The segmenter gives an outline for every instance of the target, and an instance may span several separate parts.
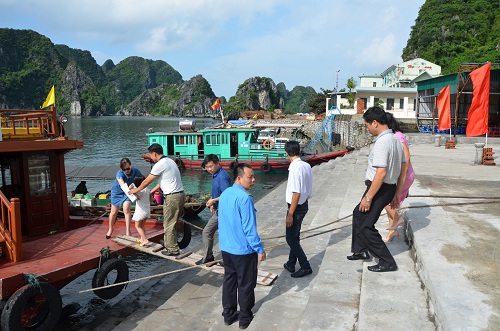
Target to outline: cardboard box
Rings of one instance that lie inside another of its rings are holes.
[[[96,204],[96,202],[95,198],[89,199],[81,199],[71,198],[69,202],[70,205],[73,206],[95,206]]]
[[[91,198],[93,199],[81,199],[81,206],[94,206],[96,205],[95,198]]]

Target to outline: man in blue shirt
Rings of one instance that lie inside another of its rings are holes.
[[[233,185],[221,194],[219,202],[219,246],[221,250],[225,269],[222,297],[224,324],[230,325],[238,320],[240,329],[246,329],[253,319],[252,309],[255,303],[254,289],[256,285],[258,261],[265,261],[266,255],[256,227],[256,211],[252,199],[246,191],[254,186],[255,180],[254,172],[248,164],[240,163],[233,169],[235,181]],[[240,307],[240,312],[236,311],[238,303]]]
[[[204,256],[198,261],[195,263],[198,265],[214,261],[213,249],[214,235],[218,227],[218,203],[221,193],[226,189],[231,186],[229,176],[225,170],[220,165],[218,156],[214,154],[210,154],[205,157],[202,167],[211,174],[213,179],[211,199],[207,201],[206,206],[210,208],[212,215],[203,230],[202,237],[204,248]]]

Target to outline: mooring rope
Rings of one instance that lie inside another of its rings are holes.
[[[106,210],[102,215],[98,216],[92,220],[86,225],[89,226],[91,225],[102,217],[104,217],[108,212],[108,210]]]
[[[96,291],[99,290],[127,284],[149,279],[166,276],[197,268],[201,268],[204,266],[210,266],[218,263],[222,261],[222,259],[218,260],[215,260],[204,265],[195,265],[167,272],[135,279],[117,283],[75,292],[62,295],[63,296],[68,296]],[[443,203],[431,204],[412,206],[408,206],[397,209],[399,210],[422,208],[442,207],[447,206],[457,206],[500,203],[500,201],[493,200],[491,201],[481,201],[454,203]],[[308,235],[300,238],[302,240],[310,238],[341,229],[346,228],[351,226],[351,224],[347,224],[335,228]],[[301,233],[305,233],[319,229],[337,223],[350,217],[353,215],[351,214],[331,222],[306,230]],[[264,247],[268,250],[287,244],[284,242],[273,245]],[[282,235],[282,236],[264,238],[261,240],[267,240],[284,238],[286,236]],[[465,197],[463,198],[476,199],[482,199],[475,197]],[[429,195],[420,197],[428,197],[433,198],[438,196],[427,196]],[[196,226],[186,221],[185,222],[190,225],[196,227]],[[495,198],[487,197],[487,199],[498,199],[500,198]]]
[[[185,220],[183,220],[183,222],[201,231],[203,231],[204,228],[203,228],[192,223]]]
[[[78,291],[62,295],[63,296],[69,296],[73,295],[86,293],[91,292],[98,290],[109,288],[116,286],[125,285],[127,284],[150,279],[158,277],[162,277],[181,272],[197,268],[201,268],[205,265],[194,265],[191,266],[175,270],[154,275],[148,276],[126,281],[113,284],[107,285],[101,287],[97,287],[85,290]],[[223,260],[216,260],[209,263],[210,265],[215,264]]]

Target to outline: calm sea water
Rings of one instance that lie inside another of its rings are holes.
[[[175,118],[110,117],[100,117],[96,118],[70,118],[65,127],[66,135],[73,139],[83,140],[85,148],[73,151],[65,155],[65,162],[67,166],[115,166],[118,172],[120,159],[127,156],[134,165],[143,165],[147,163],[140,156],[147,151],[148,143],[146,134],[151,127],[155,131],[172,131],[178,128],[179,119]],[[124,305],[140,308],[147,304],[148,296],[140,295],[136,297],[134,294],[145,282],[130,283],[116,298],[106,301],[99,298],[92,293],[69,295],[75,292],[91,288],[91,283],[95,270],[90,270],[60,290],[63,297],[64,314],[57,328],[70,331],[78,330],[92,322],[94,318],[113,305],[121,305],[123,298],[128,302]],[[144,253],[137,253],[126,257],[130,272],[129,279],[135,279],[166,271],[162,268],[177,268],[181,266]],[[198,170],[182,170],[181,175],[186,192],[191,193],[211,192],[211,175],[204,171]],[[277,185],[286,180],[287,172],[265,174],[257,172],[255,185],[251,192],[256,202]],[[111,189],[112,180],[86,181],[90,193],[104,192]],[[187,220],[202,227],[212,215],[206,208],[199,216]],[[201,247],[201,235],[199,230],[193,228],[193,237],[189,249],[196,247]],[[202,128],[215,124],[212,119],[196,119],[197,127]],[[80,181],[67,182],[68,191],[73,190]],[[130,299],[131,294],[135,299]]]
[[[74,118],[70,117],[65,126],[66,135],[71,139],[76,139],[84,141],[84,148],[66,154],[65,161],[66,166],[116,166],[116,170],[119,171],[119,162],[124,157],[129,158],[133,165],[148,165],[140,156],[147,151],[148,141],[146,134],[148,130],[159,131],[173,131],[178,130],[179,118],[127,117],[96,117]],[[211,192],[211,175],[204,171],[198,170],[182,170],[182,178],[185,191],[189,193],[198,193]],[[275,186],[285,180],[287,176],[286,172],[264,174],[256,172],[256,185],[252,191],[255,201],[259,199]],[[90,193],[104,192],[111,189],[112,180],[100,180],[98,181],[86,181]],[[207,118],[195,119],[197,129],[218,124],[211,119]],[[74,190],[79,181],[67,182],[68,191]]]

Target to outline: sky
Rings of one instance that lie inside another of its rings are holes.
[[[216,96],[224,96],[228,99],[235,94],[239,85],[249,78],[257,76],[271,78],[277,84],[282,81],[290,92],[296,86],[311,86],[318,92],[322,89],[345,88],[348,79],[352,77],[359,83],[359,76],[379,74],[392,65],[401,62],[401,55],[424,0],[403,1],[399,0],[260,0],[82,0],[78,1],[56,0],[0,0],[0,27],[33,30],[48,37],[54,44],[64,44],[72,48],[89,50],[100,66],[109,58],[116,64],[130,56],[138,56],[148,59],[165,61],[180,73],[185,81],[200,74],[209,82]]]

